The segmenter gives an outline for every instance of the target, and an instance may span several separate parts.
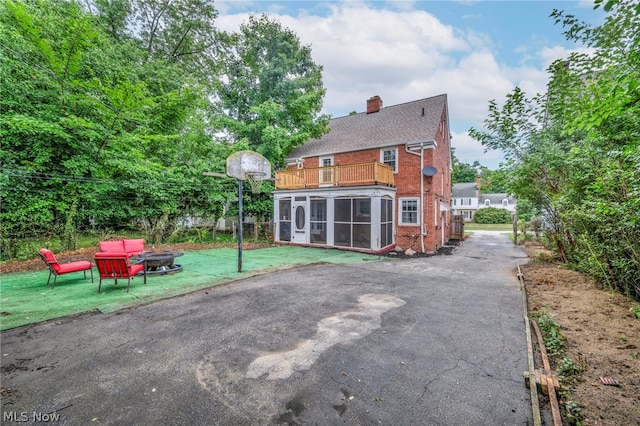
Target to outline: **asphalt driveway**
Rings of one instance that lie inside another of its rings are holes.
[[[514,268],[527,257],[502,234],[476,232],[451,255],[407,260],[391,260],[350,265],[304,267],[255,277],[176,298],[110,314],[86,315],[2,332],[2,423],[24,419],[28,424],[42,416],[59,424],[218,425],[308,424],[331,425],[527,425],[531,423],[530,397],[521,375],[527,368],[526,345],[520,292]]]

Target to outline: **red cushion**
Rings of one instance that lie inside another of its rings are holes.
[[[42,248],[44,249],[40,249],[40,253],[43,255],[48,263],[57,263],[57,259],[56,258],[52,251]]]
[[[122,241],[124,246],[124,251],[130,255],[136,255],[144,251],[144,239],[126,239]]]
[[[144,269],[144,264],[134,264],[129,267],[130,273],[131,275],[135,275],[138,273],[143,271]]]
[[[124,242],[121,240],[118,240],[114,241],[103,241],[99,242],[99,247],[101,252],[105,252],[120,253],[125,252]]]
[[[45,262],[51,267],[56,274],[60,273],[60,271],[61,267],[52,251],[42,248],[44,249],[40,249],[40,253],[44,258]]]
[[[63,274],[72,272],[83,271],[87,270],[92,268],[92,264],[88,261],[81,261],[71,262],[60,264],[57,260],[55,256],[52,251],[44,248],[40,250],[41,255],[45,258],[46,261],[55,272],[57,274]]]
[[[63,274],[73,272],[84,271],[92,268],[91,262],[87,261],[77,261],[68,263],[58,264],[58,268],[55,269],[58,274]]]

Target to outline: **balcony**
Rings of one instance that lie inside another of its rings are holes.
[[[329,166],[314,168],[292,169],[275,172],[275,185],[276,189],[296,189],[305,188],[338,187],[372,185],[378,185],[395,186],[394,179],[393,169],[387,165],[376,161],[368,163],[359,163],[344,165]]]

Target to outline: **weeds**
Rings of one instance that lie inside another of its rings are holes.
[[[573,379],[584,371],[584,366],[579,365],[567,356],[562,356],[556,367],[561,385],[561,389],[558,394],[562,400],[566,401],[561,407],[562,414],[566,424],[574,426],[582,426],[582,410],[578,402],[568,399],[571,392],[571,383]],[[555,356],[557,360],[559,356],[563,355],[566,338],[560,331],[560,326],[547,311],[541,311],[537,316],[536,321],[542,333],[545,346],[549,354]]]
[[[560,332],[560,325],[554,320],[552,318],[550,314],[546,312],[542,312],[537,318],[537,322],[543,334],[544,343],[548,352],[553,355],[560,355],[564,350],[564,342],[566,341],[566,337]]]
[[[570,425],[581,426],[582,424],[582,418],[581,407],[577,401],[568,401],[564,405],[562,410],[564,417],[569,423]]]
[[[583,370],[583,368],[568,357],[564,356],[560,362],[558,363],[557,368],[558,374],[561,380],[571,376],[579,375]]]

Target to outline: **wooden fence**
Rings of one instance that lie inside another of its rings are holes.
[[[464,219],[463,215],[451,215],[451,232],[450,239],[455,240],[464,240]]]

